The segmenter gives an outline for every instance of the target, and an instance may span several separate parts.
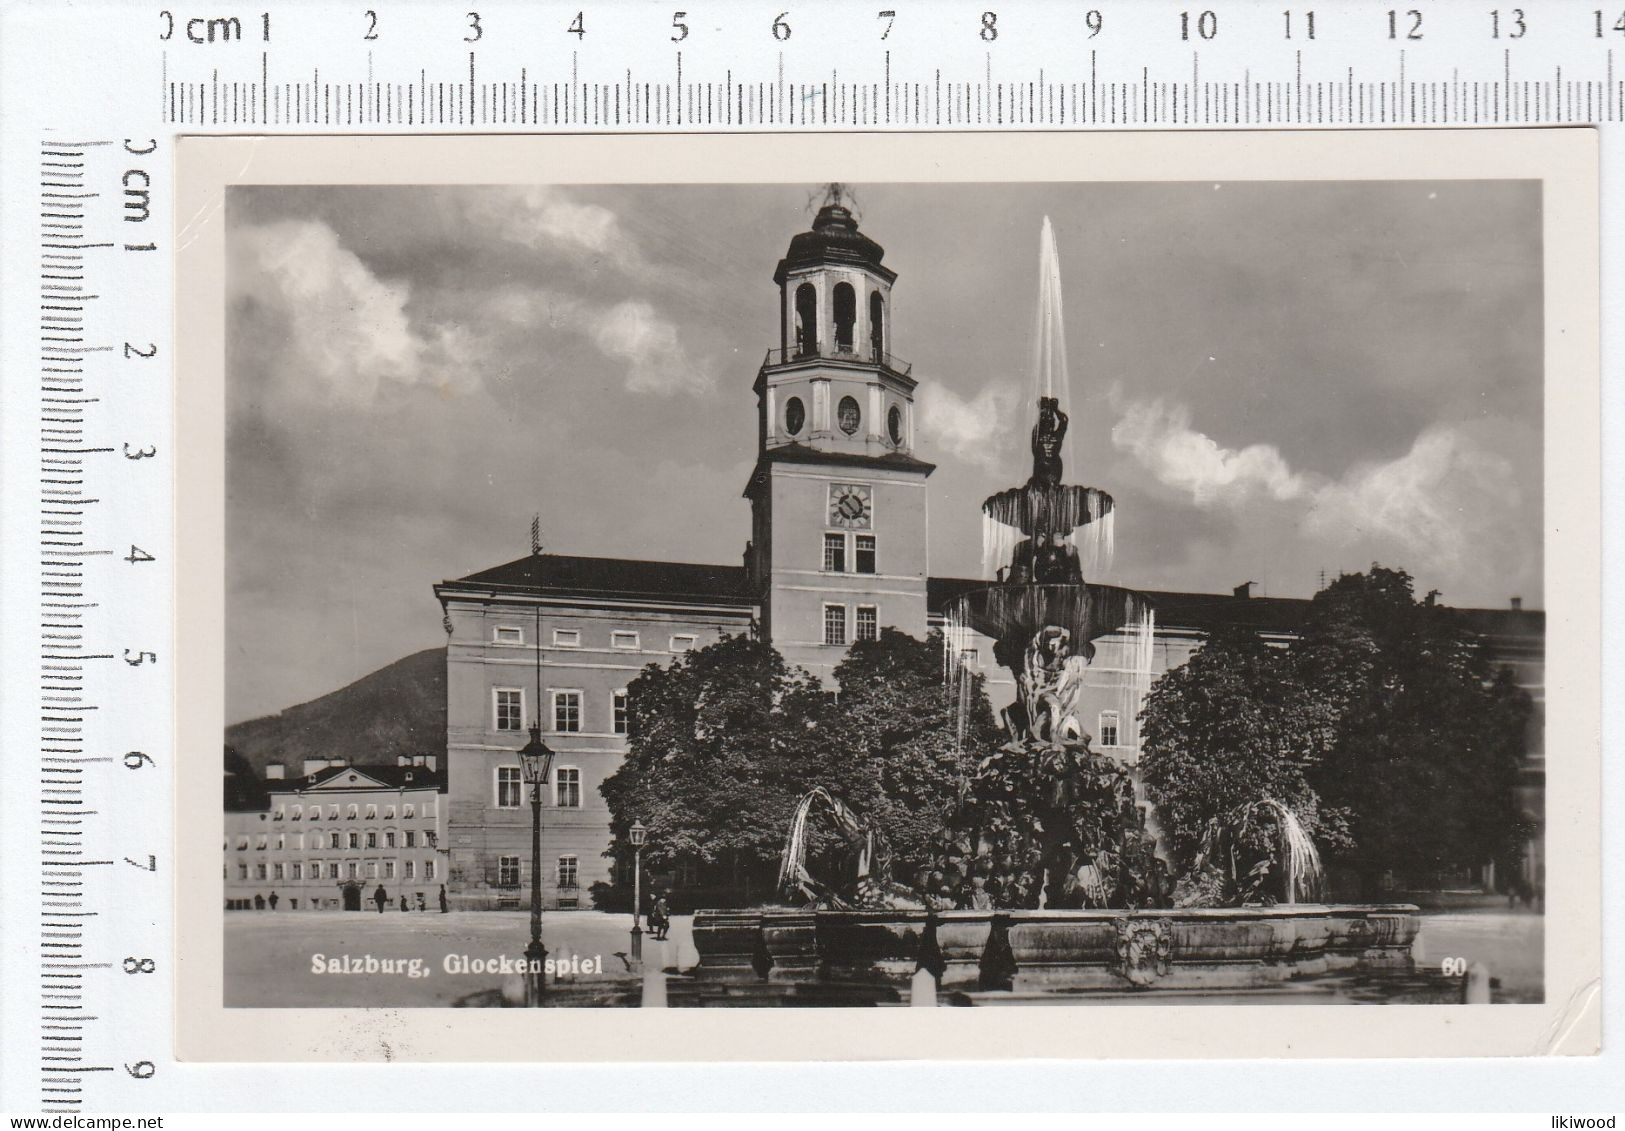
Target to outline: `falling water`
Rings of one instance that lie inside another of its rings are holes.
[[[1300,898],[1312,902],[1320,897],[1323,873],[1320,858],[1311,838],[1294,812],[1279,801],[1267,798],[1243,806],[1237,824],[1238,830],[1245,827],[1258,812],[1263,811],[1273,815],[1280,833],[1283,870],[1285,874],[1284,890],[1287,903],[1296,903]]]
[[[1155,612],[1148,604],[1135,610],[1135,616],[1124,627],[1123,664],[1125,675],[1123,680],[1124,700],[1120,715],[1121,743],[1138,748],[1140,744],[1139,713],[1149,692],[1153,677],[1155,637]]]
[[[1041,229],[1038,297],[1032,345],[1033,394],[1028,403],[1035,404],[1039,397],[1057,397],[1063,411],[1070,412],[1070,384],[1067,371],[1064,318],[1059,259],[1051,220],[1046,214]]]

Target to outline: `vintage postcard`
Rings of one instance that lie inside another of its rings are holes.
[[[1591,1053],[1599,1042],[1599,490],[1596,158],[1591,130],[1151,134],[186,139],[179,147],[180,725],[178,1050],[192,1059],[722,1059]]]

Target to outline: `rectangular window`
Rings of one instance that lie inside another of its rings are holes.
[[[523,645],[523,628],[516,626],[496,626],[493,631],[493,643],[507,645]]]
[[[291,818],[292,821],[298,821],[302,820],[303,812],[303,807],[299,805],[295,805],[293,808]]]
[[[395,862],[387,859],[384,863],[384,878],[393,879],[395,875]]]
[[[827,572],[846,572],[846,535],[837,533],[825,533],[823,537],[823,570]]]
[[[263,880],[267,878],[267,867],[265,863],[261,862],[256,864],[256,878]]]
[[[284,805],[279,804],[275,810],[274,820],[279,821],[284,820],[286,814]]]
[[[858,606],[856,610],[855,635],[858,641],[875,641],[878,637],[878,615],[877,608],[873,606]]]
[[[329,862],[328,867],[328,878],[336,880],[340,878],[340,864],[337,862]]]
[[[517,808],[521,806],[522,792],[522,768],[517,766],[500,766],[496,772],[496,808]],[[415,834],[411,829],[405,832],[407,847],[414,847]]]
[[[876,565],[876,538],[872,535],[857,534],[855,538],[855,572],[862,574],[873,574],[877,572]]]
[[[402,812],[403,819],[412,819],[414,816],[414,805],[411,803],[405,803]]]
[[[366,878],[371,879],[377,879],[379,875],[377,862],[370,861],[366,863]]]
[[[358,862],[350,860],[347,864],[347,872],[348,878],[355,879],[360,877],[360,867]]]
[[[357,820],[360,812],[358,804],[351,804],[347,807],[346,818],[350,820]]]
[[[558,647],[578,647],[580,643],[580,631],[573,629],[553,629],[553,646]]]
[[[578,859],[576,855],[565,855],[558,858],[558,887],[563,888],[573,888],[577,887]]]
[[[393,805],[387,805],[382,813],[385,820],[394,820],[396,815],[396,807]]]
[[[368,804],[365,809],[365,819],[370,820],[377,819],[378,811],[376,804]]]
[[[284,865],[280,862],[276,862],[273,867],[273,877],[277,880],[283,880],[285,877],[285,872]]]
[[[276,839],[276,844],[275,846],[278,851],[283,851],[286,847],[286,835],[278,835]]]
[[[619,649],[625,649],[634,650],[639,648],[640,644],[639,633],[634,631],[616,631],[612,633],[612,647]]]
[[[359,834],[356,832],[349,832],[347,835],[347,846],[350,850],[359,848]]]
[[[1115,747],[1120,744],[1119,714],[1115,711],[1102,711],[1099,717],[1100,740],[1101,746]]]
[[[246,834],[238,836],[237,849],[241,851],[249,849],[249,838]]]
[[[426,880],[434,880],[436,869],[435,860],[431,860],[425,861],[424,866],[423,878]]]
[[[378,836],[376,831],[369,831],[366,834],[366,847],[369,849],[374,849],[378,847]]]
[[[842,605],[824,605],[824,644],[843,646],[847,643],[846,634],[846,608]]]
[[[516,689],[495,689],[495,730],[518,732],[523,728],[523,691]]]
[[[341,834],[335,831],[330,833],[330,839],[329,843],[331,848],[336,849],[341,848]]]
[[[386,830],[384,834],[384,847],[391,848],[395,847],[396,841],[396,833],[392,830]]]
[[[415,878],[415,862],[411,860],[404,861],[403,870],[404,878],[409,880]]]
[[[248,880],[248,864],[240,862],[238,866],[239,876],[239,880]]]
[[[613,692],[612,717],[612,732],[617,735],[626,735],[628,731],[628,692],[623,689]]]
[[[669,650],[674,653],[681,653],[686,652],[694,646],[696,639],[695,635],[684,634],[670,636]]]
[[[557,807],[577,808],[581,806],[581,792],[580,769],[572,767],[561,767],[556,772],[556,803]]]
[[[303,867],[302,862],[294,862],[289,865],[291,873],[292,880],[300,880],[303,876]]]
[[[579,732],[581,720],[581,694],[578,690],[553,691],[553,728],[556,732],[567,733]]]
[[[404,847],[411,848],[416,847],[416,834],[414,830],[406,830],[404,833]]]
[[[520,883],[520,857],[516,855],[506,855],[499,858],[498,887],[517,887]]]
[[[979,667],[979,650],[974,648],[961,648],[959,655],[961,665],[966,668],[975,669]]]
[[[339,819],[340,813],[340,806],[336,803],[329,806],[327,815],[329,820],[335,820]]]
[[[256,850],[266,850],[268,843],[268,834],[260,833],[256,839]]]

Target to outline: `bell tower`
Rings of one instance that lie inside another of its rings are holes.
[[[850,644],[891,626],[923,639],[926,631],[926,479],[935,467],[915,457],[915,387],[910,365],[893,352],[892,293],[897,274],[883,264],[884,249],[859,229],[847,186],[830,184],[809,230],[794,235],[773,276],[779,292],[779,332],[756,377],[759,460],[744,494],[752,501],[753,531],[747,567],[763,608],[763,632],[789,661],[827,678]]]

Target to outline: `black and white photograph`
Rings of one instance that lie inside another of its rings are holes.
[[[221,1005],[233,1009],[1257,1006],[1530,1006],[1548,1001],[1546,732],[1547,264],[1539,178],[1252,179],[231,185],[223,191],[223,831],[220,869]]]

